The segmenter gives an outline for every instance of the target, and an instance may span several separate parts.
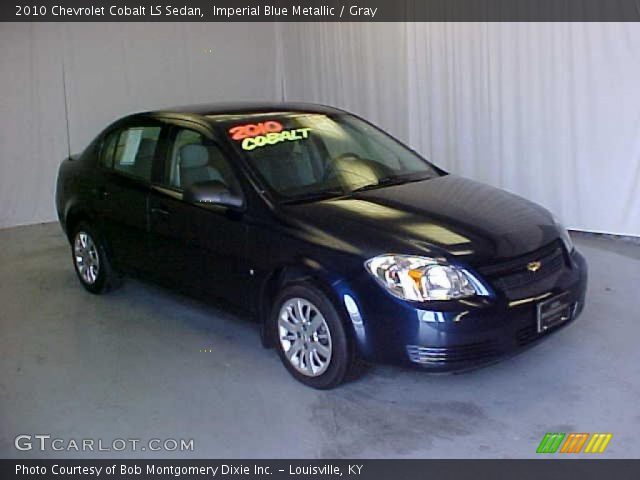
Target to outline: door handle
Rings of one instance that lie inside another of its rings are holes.
[[[166,208],[162,207],[152,207],[151,209],[151,213],[155,215],[158,215],[167,216],[171,213]]]
[[[93,193],[100,199],[104,200],[108,199],[110,195],[108,190],[104,187],[97,187],[93,189]]]

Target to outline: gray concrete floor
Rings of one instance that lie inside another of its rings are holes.
[[[0,230],[0,457],[181,457],[194,458],[273,457],[298,458],[321,457],[468,457],[475,458],[532,457],[544,432],[612,432],[614,436],[604,456],[640,458],[640,314],[640,245],[584,235],[576,236],[576,244],[589,260],[590,278],[587,307],[578,321],[535,347],[507,361],[463,375],[437,376],[389,367],[373,367],[362,379],[330,392],[315,391],[295,382],[280,364],[275,352],[261,349],[256,325],[214,308],[148,284],[128,280],[123,288],[104,297],[86,294],[75,277],[64,238],[56,223]],[[46,434],[65,439],[95,438],[109,444],[115,438],[194,438],[193,453],[136,453],[17,452],[12,444],[18,434]]]

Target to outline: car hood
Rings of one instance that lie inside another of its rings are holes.
[[[552,216],[546,209],[514,194],[468,179],[451,174],[431,179],[356,193],[351,196],[309,203],[284,206],[283,211],[286,221],[311,234],[317,241],[341,246],[365,257],[373,256],[381,253],[436,254],[459,258],[463,262],[471,264],[485,264],[495,260],[517,256],[537,249],[557,239],[559,235]]]

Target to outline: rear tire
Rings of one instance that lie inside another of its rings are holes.
[[[104,241],[96,229],[83,222],[76,226],[71,237],[71,252],[74,268],[79,279],[84,288],[91,293],[96,294],[102,294],[117,288],[120,284],[120,278],[113,270],[106,246]]]
[[[275,343],[282,363],[292,376],[305,385],[318,389],[330,389],[338,386],[350,376],[355,365],[355,354],[341,318],[333,305],[323,292],[307,283],[285,287],[275,300],[271,321],[276,336]]]

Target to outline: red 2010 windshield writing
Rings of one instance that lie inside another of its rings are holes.
[[[229,129],[229,133],[233,140],[242,140],[246,138],[252,138],[261,135],[265,135],[268,133],[277,133],[283,130],[283,126],[277,121],[266,121],[260,123],[235,126]]]

